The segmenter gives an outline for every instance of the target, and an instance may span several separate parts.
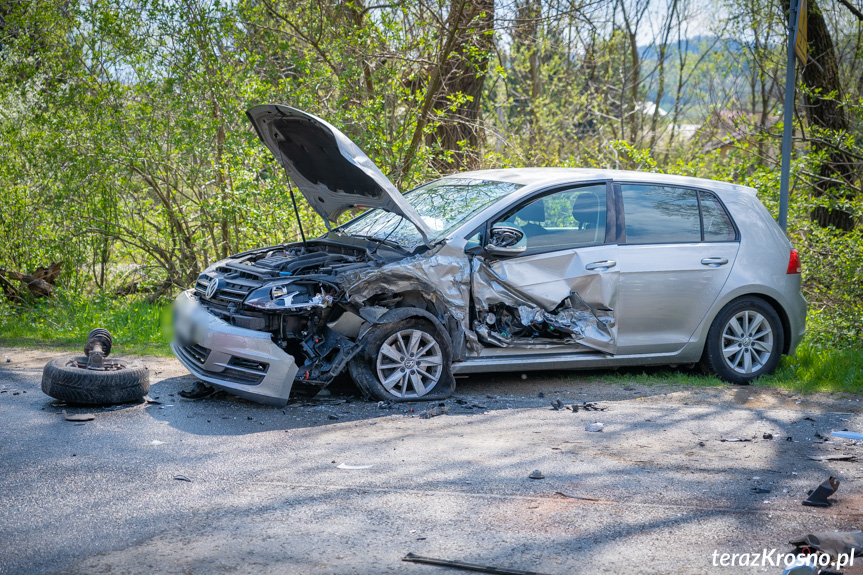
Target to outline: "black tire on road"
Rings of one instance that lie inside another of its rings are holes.
[[[113,359],[105,359],[105,365],[114,367],[103,371],[83,369],[87,362],[86,356],[51,360],[43,369],[42,386],[43,392],[52,397],[72,404],[93,405],[107,405],[133,402],[138,400],[149,392],[149,369],[140,363]]]
[[[415,401],[440,400],[450,396],[454,389],[454,380],[451,367],[451,346],[448,336],[424,319],[413,317],[399,321],[372,326],[361,340],[362,349],[349,363],[349,372],[353,380],[364,394],[385,401]],[[398,350],[418,352],[416,357],[409,353],[398,355]],[[391,355],[387,356],[382,350],[385,346]],[[397,366],[406,361],[406,369]]]
[[[772,373],[778,365],[784,348],[784,332],[781,320],[774,308],[761,298],[749,296],[730,302],[716,317],[709,331],[705,348],[701,361],[703,371],[714,374],[721,379],[732,384],[745,385],[758,377]]]

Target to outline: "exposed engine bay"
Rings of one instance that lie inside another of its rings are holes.
[[[244,253],[222,262],[199,277],[195,289],[202,305],[212,314],[235,326],[271,333],[276,344],[296,359],[299,367],[296,380],[323,387],[340,373],[359,348],[354,340],[364,320],[345,299],[345,289],[340,279],[353,272],[376,268],[390,261],[404,257],[370,242],[356,245],[325,240],[312,240],[305,245],[299,244],[271,247]]]

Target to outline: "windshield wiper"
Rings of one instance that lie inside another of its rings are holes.
[[[353,233],[350,237],[362,238],[376,243],[379,245],[385,245],[393,248],[399,251],[404,254],[409,254],[412,253],[403,246],[395,241],[384,238],[379,238],[374,236],[366,235],[353,235]]]

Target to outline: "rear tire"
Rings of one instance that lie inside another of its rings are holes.
[[[781,321],[776,311],[765,301],[756,297],[744,297],[730,303],[719,312],[710,328],[701,362],[702,369],[729,383],[744,385],[759,377],[773,372],[777,367],[784,348],[784,333]]]
[[[149,392],[149,369],[140,363],[105,358],[104,363],[107,368],[103,371],[85,369],[88,359],[84,357],[53,359],[43,369],[42,388],[43,392],[52,397],[72,404],[93,405],[107,405],[134,402],[138,400]]]

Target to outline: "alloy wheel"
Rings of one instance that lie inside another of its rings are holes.
[[[756,311],[750,309],[741,311],[732,317],[726,324],[722,333],[722,354],[725,362],[731,369],[738,373],[748,375],[761,370],[769,360],[774,351],[774,334],[769,322],[763,315]]]
[[[392,334],[381,346],[376,357],[376,368],[379,381],[387,391],[398,397],[404,398],[424,396],[436,386],[443,372],[443,360],[440,346],[430,334],[418,329],[405,329]]]

